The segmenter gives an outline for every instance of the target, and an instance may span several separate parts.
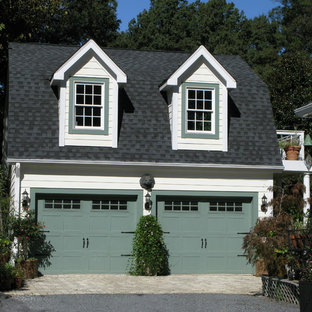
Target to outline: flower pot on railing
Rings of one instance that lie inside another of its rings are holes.
[[[284,148],[286,155],[286,160],[298,160],[299,154],[301,147],[299,146],[289,146]]]

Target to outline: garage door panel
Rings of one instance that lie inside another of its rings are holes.
[[[140,214],[137,196],[132,196],[128,202],[125,195],[118,199],[117,195],[111,196],[107,195],[104,199],[99,199],[91,200],[89,194],[87,198],[77,199],[67,199],[67,195],[48,195],[48,200],[42,199],[38,199],[38,220],[45,223],[47,240],[51,242],[55,250],[50,260],[52,265],[44,270],[44,273],[50,273],[54,274],[65,273],[126,273],[128,260],[129,256],[125,257],[121,254],[131,254],[133,234]],[[126,234],[122,234],[122,232],[133,232]],[[74,197],[70,194],[69,198]]]
[[[172,273],[248,273],[252,271],[251,267],[246,265],[245,257],[237,257],[243,253],[242,248],[243,236],[236,233],[248,232],[252,224],[252,204],[251,200],[242,199],[236,198],[235,200],[226,198],[198,199],[198,211],[183,212],[182,209],[179,211],[165,211],[170,209],[170,197],[165,200],[159,200],[157,203],[158,211],[157,209],[158,218],[164,230],[168,232],[165,236],[165,242],[169,251],[169,260]],[[178,206],[178,200],[175,198],[172,202],[172,207]],[[191,200],[196,201],[193,197]],[[184,197],[183,201],[187,201]]]
[[[93,256],[88,258],[88,270],[90,273],[94,273],[109,272],[110,264],[110,257],[109,255],[105,256],[101,254],[94,254]]]

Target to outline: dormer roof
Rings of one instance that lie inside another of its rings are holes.
[[[80,48],[64,63],[59,67],[53,75],[51,81],[51,85],[57,84],[60,81],[64,80],[67,72],[77,64],[80,60],[89,55],[95,55],[103,65],[109,69],[115,76],[118,83],[123,83],[123,84],[127,82],[127,76],[116,64],[96,43],[94,40],[90,39]]]
[[[179,83],[179,78],[191,68],[197,61],[201,60],[207,63],[211,70],[217,74],[224,82],[226,87],[232,89],[237,87],[236,81],[228,72],[216,59],[202,44],[193,54],[189,56],[186,60],[160,87],[161,91],[169,87],[177,86]]]

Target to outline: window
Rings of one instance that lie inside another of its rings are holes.
[[[70,94],[69,125],[69,133],[94,134],[108,134],[108,89],[109,79],[73,77],[70,80]]]
[[[43,206],[47,209],[80,209],[80,200],[66,199],[46,199],[45,202],[45,206]]]
[[[182,137],[187,138],[204,138],[219,139],[219,84],[193,83],[183,83],[182,88]]]
[[[214,89],[201,89],[187,88],[187,103],[186,111],[187,109],[186,116],[187,120],[186,121],[187,131],[200,131],[211,132],[213,128],[212,124],[214,121],[213,114],[214,116]]]
[[[125,200],[93,200],[92,203],[92,209],[95,210],[127,210],[127,201]]]
[[[103,84],[95,84],[87,83],[89,84],[79,83],[75,83],[75,99],[74,103],[75,107],[74,111],[75,127],[101,127],[103,122]]]
[[[241,212],[243,211],[242,206],[242,202],[236,202],[218,201],[214,201],[210,202],[210,211],[217,212]]]
[[[165,203],[164,207],[165,211],[198,211],[198,201],[195,201],[186,200],[182,201],[165,201]]]

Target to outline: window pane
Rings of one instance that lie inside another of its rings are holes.
[[[209,113],[204,113],[204,120],[207,121],[211,121],[211,115],[213,114]]]
[[[85,100],[85,104],[92,104],[92,96],[90,95],[86,95]]]
[[[196,112],[196,121],[200,121],[203,120],[203,113],[201,112]]]
[[[191,121],[189,121],[188,124],[188,130],[195,130],[195,122]]]
[[[197,99],[203,99],[204,93],[202,90],[198,90],[197,93]]]
[[[197,109],[203,109],[203,102],[204,101],[201,100],[197,101]]]
[[[210,91],[205,91],[205,99],[208,100],[206,99],[211,100],[212,98],[212,92]]]
[[[211,123],[209,122],[204,122],[204,131],[211,131]]]
[[[101,94],[101,86],[99,86],[95,85],[94,88],[94,94]]]
[[[93,116],[100,116],[101,114],[101,108],[99,107],[94,107],[93,110]]]
[[[195,112],[191,111],[192,112],[188,112],[188,120],[195,120]]]
[[[212,108],[212,102],[210,101],[205,101],[205,107],[203,107],[207,110],[211,110]]]
[[[94,96],[94,104],[97,105],[101,105],[101,96]]]
[[[76,104],[84,104],[84,96],[82,95],[77,95],[76,98]]]
[[[191,99],[195,99],[195,90],[188,90],[188,98]]]
[[[189,100],[188,103],[188,108],[191,109],[195,109],[195,100]]]
[[[196,122],[196,130],[200,130],[198,131],[202,130],[202,122]]]
[[[88,94],[92,94],[92,85],[87,85],[85,86],[86,88],[86,92],[84,93]]]
[[[84,92],[84,85],[78,84],[76,86],[76,92],[79,93],[83,94]]]
[[[85,117],[85,126],[91,126],[91,119],[92,121],[91,117]]]
[[[83,117],[76,117],[76,125],[79,126],[83,126]]]
[[[92,114],[92,108],[90,107],[86,107],[85,110],[85,115],[87,116],[91,116]]]
[[[101,119],[99,118],[95,118],[94,116],[93,121],[93,126],[96,127],[100,127],[101,125]]]

